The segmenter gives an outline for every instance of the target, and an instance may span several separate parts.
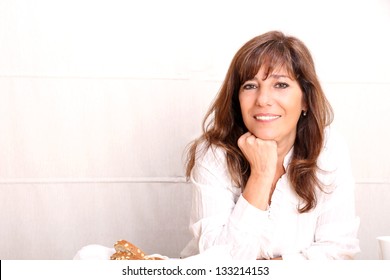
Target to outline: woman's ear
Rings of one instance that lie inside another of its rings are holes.
[[[304,99],[302,102],[302,112],[301,112],[303,116],[306,116],[307,115],[308,107]]]
[[[308,109],[308,106],[306,100],[305,94],[303,92],[304,97],[303,95],[302,102],[302,113],[305,113],[303,112],[307,113]]]

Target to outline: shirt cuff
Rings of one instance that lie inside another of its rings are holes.
[[[254,232],[252,231],[259,232],[263,230],[265,223],[268,223],[269,212],[261,210],[255,207],[248,202],[241,194],[236,204],[231,216],[231,221],[234,226],[248,232]]]

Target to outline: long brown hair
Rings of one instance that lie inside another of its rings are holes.
[[[238,96],[241,85],[248,80],[253,78],[262,66],[267,67],[266,73],[271,73],[275,68],[285,67],[291,76],[298,81],[302,91],[304,100],[307,107],[307,114],[298,120],[296,137],[291,161],[287,170],[287,174],[294,191],[303,199],[304,204],[299,207],[299,213],[307,212],[315,207],[317,202],[315,193],[316,187],[322,189],[321,184],[316,174],[318,170],[317,160],[322,149],[324,140],[324,128],[333,121],[333,111],[325,96],[317,77],[312,57],[308,49],[300,40],[277,31],[271,31],[250,40],[240,48],[234,57],[227,72],[225,79],[217,96],[207,113],[203,122],[203,134],[190,145],[187,152],[186,175],[188,179],[195,164],[199,150],[197,149],[202,142],[206,143],[205,150],[212,145],[221,148],[226,152],[227,165],[233,182],[244,189],[250,174],[249,163],[238,147],[237,142],[238,138],[247,131],[243,121]]]

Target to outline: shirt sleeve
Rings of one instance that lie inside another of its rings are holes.
[[[353,177],[347,145],[342,137],[336,134],[330,136],[324,152],[324,156],[320,158],[319,164],[323,169],[321,177],[324,183],[324,192],[318,193],[318,215],[315,233],[314,240],[311,246],[302,252],[303,257],[307,259],[353,259],[356,254],[360,251],[357,233],[360,221],[355,212],[355,183]]]
[[[266,230],[268,222],[268,212],[260,210],[248,203],[241,194],[241,190],[232,184],[227,168],[225,156],[222,150],[210,148],[203,157],[198,160],[192,171],[191,180],[194,186],[190,228],[192,232],[200,253],[214,246],[226,246],[228,251],[233,259],[256,259],[258,255],[262,240],[259,237],[261,232]]]

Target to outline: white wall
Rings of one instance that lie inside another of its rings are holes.
[[[117,239],[124,238],[134,242],[148,252],[157,252],[176,257],[189,238],[187,227],[190,195],[189,185],[184,182],[182,155],[186,144],[199,134],[202,117],[217,92],[232,57],[241,45],[254,36],[269,30],[277,29],[301,38],[311,50],[316,62],[318,73],[336,114],[334,125],[342,131],[349,142],[357,186],[357,210],[362,222],[359,234],[362,250],[359,259],[373,259],[378,257],[375,236],[390,235],[390,169],[389,144],[390,59],[388,34],[390,30],[390,0],[345,0],[323,1],[297,0],[184,1],[72,0],[0,0],[0,259],[70,259],[83,244],[96,243],[111,246]],[[19,251],[14,249],[20,243],[29,249]]]

